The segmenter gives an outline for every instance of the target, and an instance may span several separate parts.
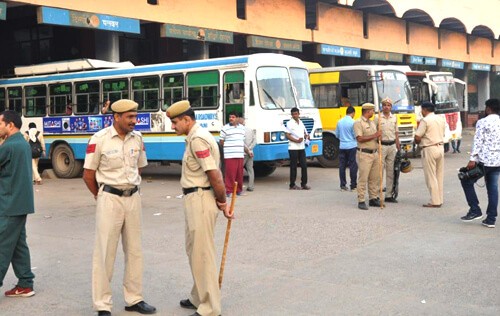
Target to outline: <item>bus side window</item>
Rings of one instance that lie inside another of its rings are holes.
[[[129,82],[127,78],[121,78],[117,79],[103,80],[102,85],[103,96],[102,100],[108,100],[112,103],[121,99],[129,99]]]
[[[90,81],[88,82],[75,82],[75,103],[73,107],[75,114],[99,114],[99,81]]]
[[[7,98],[8,103],[6,105],[6,109],[13,110],[20,114],[22,114],[22,88],[20,87],[10,87],[12,88],[7,88]]]
[[[132,90],[133,100],[138,103],[138,111],[147,111],[158,110],[159,100],[159,76],[150,76],[152,77],[132,78],[132,84],[131,82]]]
[[[1,88],[3,89],[0,89],[0,112],[4,111],[5,110],[6,102],[5,89]]]
[[[26,103],[25,116],[45,116],[47,107],[47,89],[45,85],[39,85],[37,86],[29,86],[25,87],[25,97]]]
[[[184,99],[184,78],[183,74],[173,74],[169,75],[165,75],[163,78],[163,99],[162,110],[166,111],[169,106],[174,103],[180,101]]]
[[[208,71],[204,72],[188,73],[186,79],[188,86],[188,98],[193,108],[213,108],[218,107],[219,93],[219,75],[218,71]]]
[[[50,109],[50,115],[70,115],[73,113],[72,94],[72,83],[62,83],[60,84],[50,84],[49,87]]]

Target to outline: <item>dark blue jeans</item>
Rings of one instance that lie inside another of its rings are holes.
[[[498,182],[500,174],[500,167],[489,167],[485,166],[484,168],[485,174],[484,178],[487,192],[488,200],[488,204],[486,212],[487,218],[495,222],[497,216],[498,198]],[[466,180],[461,180],[461,184],[463,188],[467,202],[470,208],[469,212],[477,214],[482,214],[481,208],[479,206],[479,202],[476,194],[474,185],[478,180],[472,180],[468,179]]]
[[[357,174],[358,168],[356,160],[356,154],[357,148],[350,149],[339,149],[339,168],[340,186],[345,187],[347,183],[346,178],[346,168],[349,168],[350,172],[350,185],[352,189],[357,187]]]

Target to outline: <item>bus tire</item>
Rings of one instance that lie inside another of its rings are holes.
[[[272,174],[276,169],[276,165],[275,163],[257,162],[253,165],[254,171],[256,177],[266,177]]]
[[[322,167],[327,168],[335,168],[339,166],[339,140],[335,136],[327,134],[323,136],[323,155],[317,157],[318,161]]]
[[[72,150],[68,145],[64,144],[59,144],[53,151],[51,159],[54,172],[59,178],[72,178],[76,177],[80,175],[83,169],[83,161],[75,159],[74,154]]]

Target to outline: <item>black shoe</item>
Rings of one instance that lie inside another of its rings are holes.
[[[349,191],[349,189],[345,186],[341,186],[340,189],[342,191]]]
[[[189,299],[184,299],[186,300],[181,300],[180,302],[180,306],[184,308],[191,309],[197,309],[197,307],[192,304]]]
[[[196,312],[190,315],[191,316],[202,316],[198,313]]]
[[[386,197],[385,200],[385,202],[394,203],[398,203],[397,199],[392,197]]]
[[[98,311],[98,316],[111,316],[111,312],[107,311]]]
[[[351,185],[351,192],[357,191],[357,187],[356,186],[352,187]]]
[[[369,206],[379,207],[381,206],[380,201],[379,199],[372,199],[370,200],[369,201]]]
[[[489,228],[495,228],[495,221],[487,218],[486,219],[482,221],[482,225]]]
[[[156,313],[156,308],[150,305],[143,301],[140,302],[131,306],[126,306],[125,309],[127,311],[132,311],[137,312],[143,314],[152,314]]]
[[[245,189],[250,192],[254,191],[254,188],[247,187],[249,188]]]
[[[301,188],[303,190],[309,190],[312,188],[310,186],[306,185],[302,185]]]
[[[368,210],[369,208],[367,207],[365,202],[359,202],[358,204],[358,208],[362,210]]]
[[[474,221],[472,220],[480,219],[482,218],[482,214],[472,213],[470,212],[465,215],[466,216],[461,217],[461,220],[465,222]]]

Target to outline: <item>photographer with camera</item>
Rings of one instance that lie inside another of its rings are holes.
[[[483,225],[490,228],[494,228],[497,215],[498,197],[498,183],[500,172],[500,101],[497,99],[490,99],[485,102],[486,107],[485,112],[487,116],[477,122],[475,135],[470,160],[466,167],[460,170],[459,176],[467,202],[470,208],[468,213],[460,219],[467,222],[482,218],[482,212],[479,206],[479,202],[475,191],[474,184],[481,176],[481,170],[484,174],[488,200],[488,204],[486,212],[487,218],[481,222]]]

